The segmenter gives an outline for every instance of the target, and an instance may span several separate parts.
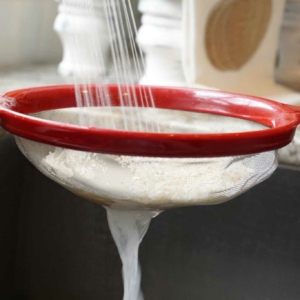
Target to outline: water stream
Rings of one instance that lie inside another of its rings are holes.
[[[124,296],[122,300],[143,300],[143,294],[140,287],[141,281],[141,271],[138,259],[139,246],[149,227],[152,218],[158,215],[158,211],[133,211],[119,210],[107,208],[108,223],[113,237],[117,246],[123,265]]]

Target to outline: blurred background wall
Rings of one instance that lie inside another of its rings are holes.
[[[62,49],[58,38],[53,29],[53,23],[57,13],[57,2],[49,0],[0,0],[0,68],[11,68],[20,66],[31,63],[42,63],[59,62],[62,55]]]

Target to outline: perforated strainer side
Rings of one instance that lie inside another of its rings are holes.
[[[175,159],[140,157],[107,155],[64,149],[34,142],[16,137],[17,144],[28,159],[44,174],[73,192],[82,197],[107,206],[136,209],[142,208],[162,210],[167,208],[194,205],[206,205],[215,204],[227,201],[239,195],[269,177],[277,167],[277,156],[275,151],[253,155],[233,157],[204,159]]]
[[[80,196],[108,206],[116,206],[122,208],[144,208],[161,210],[166,208],[182,206],[215,204],[230,200],[259,183],[271,175],[277,166],[277,154],[273,151],[252,155],[212,158],[165,158],[109,155],[65,149],[34,142],[21,138],[16,137],[19,148],[32,163],[47,176]],[[243,120],[207,114],[165,110],[141,109],[143,117],[143,126],[152,126],[151,122],[159,121],[160,127],[169,132],[185,132],[190,133],[197,132],[229,132],[253,130],[260,130],[266,128],[260,124]],[[53,121],[65,122],[75,125],[82,120],[76,108],[43,112],[37,116]],[[82,110],[84,119],[94,126],[103,125],[103,120],[107,117],[111,118],[111,112],[104,108],[87,108]],[[113,108],[113,124],[123,124],[119,121],[122,117],[119,108]]]

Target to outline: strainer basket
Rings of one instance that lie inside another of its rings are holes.
[[[159,121],[163,132],[137,132],[98,127],[96,119],[108,117],[107,107],[76,108],[74,86],[55,86],[14,91],[3,96],[0,111],[1,126],[15,135],[18,146],[26,157],[44,174],[78,195],[103,205],[123,209],[142,209],[161,210],[179,206],[215,204],[230,200],[269,177],[277,167],[277,149],[289,143],[292,139],[299,121],[298,109],[264,99],[228,93],[212,91],[158,87],[152,87],[156,108],[134,107],[126,108],[132,110],[140,109],[143,117],[143,123],[147,125]],[[121,119],[118,86],[112,85],[108,87],[111,96],[113,117],[116,124]],[[96,117],[94,122],[82,126],[78,124],[81,112]]]

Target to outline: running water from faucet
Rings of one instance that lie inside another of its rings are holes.
[[[99,36],[96,28],[91,22],[90,29],[94,37],[93,44],[86,47],[80,47],[86,53],[80,53],[77,49],[80,43],[84,42],[84,36],[79,40],[76,32],[70,34],[74,46],[72,51],[73,61],[80,62],[81,60],[78,54],[90,57],[95,67],[94,71],[86,72],[83,65],[78,64],[77,72],[73,73],[76,93],[77,107],[84,107],[81,111],[79,118],[79,124],[92,127],[96,123],[101,128],[138,131],[160,131],[157,122],[143,123],[142,112],[138,107],[137,98],[141,99],[142,107],[154,108],[154,102],[151,87],[141,86],[136,90],[133,85],[143,74],[144,64],[143,57],[140,47],[136,45],[135,38],[137,30],[131,5],[129,0],[103,0],[103,8],[105,13],[111,46],[112,57],[121,104],[122,117],[119,122],[115,122],[110,94],[106,86],[107,78],[101,71],[109,69],[105,64],[101,50]],[[158,212],[144,211],[124,211],[111,208],[107,208],[107,212],[110,229],[119,251],[123,264],[124,300],[142,300],[143,296],[140,288],[141,274],[138,259],[138,253],[139,245],[147,231],[152,217],[156,216]],[[95,19],[95,2],[91,0],[75,0],[77,5],[82,6],[86,18]],[[103,118],[95,113],[94,106],[105,106],[108,110],[107,117]],[[74,0],[62,0],[66,8],[74,6]],[[88,154],[82,167],[83,168],[93,160],[92,155]],[[95,84],[96,93],[91,90],[91,84]],[[80,161],[79,153],[76,162]],[[135,109],[126,109],[126,107],[133,108]]]
[[[140,287],[141,281],[141,270],[138,261],[138,252],[139,246],[149,227],[152,218],[158,215],[160,212],[142,211],[124,211],[107,208],[107,213],[109,225],[112,235],[116,243],[123,265],[124,296],[123,300],[143,300],[143,295]]]

